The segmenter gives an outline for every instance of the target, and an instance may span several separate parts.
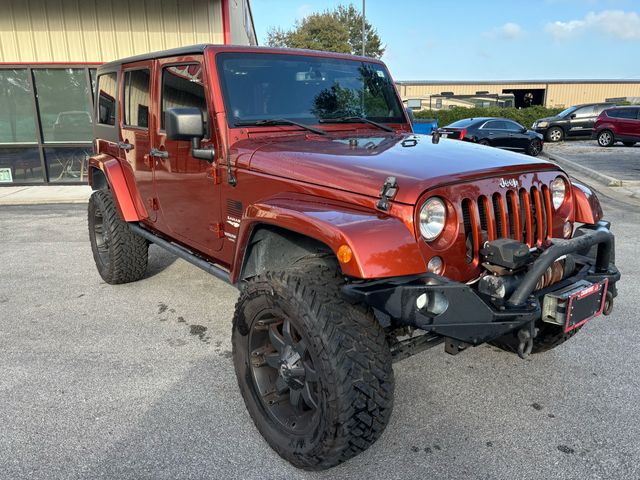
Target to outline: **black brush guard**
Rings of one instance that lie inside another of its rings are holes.
[[[556,239],[533,263],[517,288],[503,305],[497,306],[487,297],[477,292],[473,286],[453,281],[438,275],[427,273],[413,276],[388,278],[349,284],[343,287],[343,292],[349,300],[367,304],[390,319],[393,326],[410,326],[476,346],[538,321],[541,317],[541,303],[545,294],[584,279],[594,283],[607,279],[612,298],[616,296],[615,284],[621,276],[614,264],[614,237],[609,229],[610,223],[601,221],[597,224],[580,227],[571,240]],[[577,273],[546,289],[534,292],[536,284],[547,268],[556,260],[566,254],[575,254],[583,260],[584,265]],[[425,294],[424,308],[417,308],[418,297]]]

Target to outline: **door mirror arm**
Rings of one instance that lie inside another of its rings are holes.
[[[215,159],[215,150],[213,147],[205,148],[201,148],[201,138],[196,136],[191,138],[191,153],[192,157],[203,160],[207,161],[209,163],[213,163]]]

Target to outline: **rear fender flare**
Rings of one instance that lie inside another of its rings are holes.
[[[371,211],[353,209],[347,205],[339,207],[316,201],[280,199],[254,204],[248,207],[243,216],[237,240],[238,244],[231,270],[231,279],[234,284],[240,277],[247,248],[254,231],[261,226],[270,225],[308,237],[327,246],[336,255],[340,246],[345,245],[351,248],[353,255],[349,262],[340,264],[343,274],[351,277],[367,279],[409,275],[426,272],[426,266],[415,238],[410,230],[400,219]]]
[[[148,216],[146,209],[137,191],[132,192],[129,187],[126,180],[125,173],[119,161],[115,158],[105,154],[101,154],[90,157],[89,162],[89,183],[94,190],[104,188],[104,179],[106,179],[107,186],[110,189],[120,216],[123,220],[128,222],[141,221]]]

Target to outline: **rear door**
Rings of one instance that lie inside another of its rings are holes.
[[[191,247],[210,256],[223,246],[222,226],[220,222],[219,188],[216,184],[216,162],[210,163],[204,160],[194,158],[191,154],[191,142],[187,140],[169,140],[166,136],[164,121],[164,114],[168,108],[185,107],[196,107],[200,109],[205,121],[206,133],[201,145],[203,149],[213,145],[219,153],[219,147],[212,138],[212,120],[214,110],[210,100],[213,96],[208,83],[202,54],[185,57],[165,58],[157,61],[156,77],[157,87],[155,98],[160,99],[156,108],[159,120],[154,129],[154,152],[162,152],[156,157],[155,184],[162,220],[162,230]]]
[[[510,143],[509,131],[507,129],[506,123],[501,120],[489,120],[480,129],[484,133],[483,137],[489,140],[492,146],[504,148],[511,148]]]
[[[120,141],[119,146],[122,157],[132,168],[139,193],[146,207],[150,221],[155,222],[157,218],[157,211],[158,207],[155,193],[154,180],[155,163],[149,155],[150,145],[150,130],[153,120],[150,114],[150,101],[153,61],[145,61],[123,66],[121,74],[120,106],[121,104]]]

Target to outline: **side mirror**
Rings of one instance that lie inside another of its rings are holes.
[[[570,115],[570,119],[574,119],[576,118],[576,114],[575,113]]]
[[[526,133],[528,130],[526,127],[522,127],[521,133]]]
[[[211,163],[215,158],[215,152],[212,148],[204,149],[200,149],[200,141],[204,136],[205,128],[201,110],[198,108],[195,107],[191,108],[170,108],[165,111],[165,127],[167,138],[171,140],[190,140],[192,144],[192,150],[191,155],[195,158],[205,160]]]
[[[407,107],[405,110],[411,124],[413,125],[415,119],[414,114],[412,109]]]

